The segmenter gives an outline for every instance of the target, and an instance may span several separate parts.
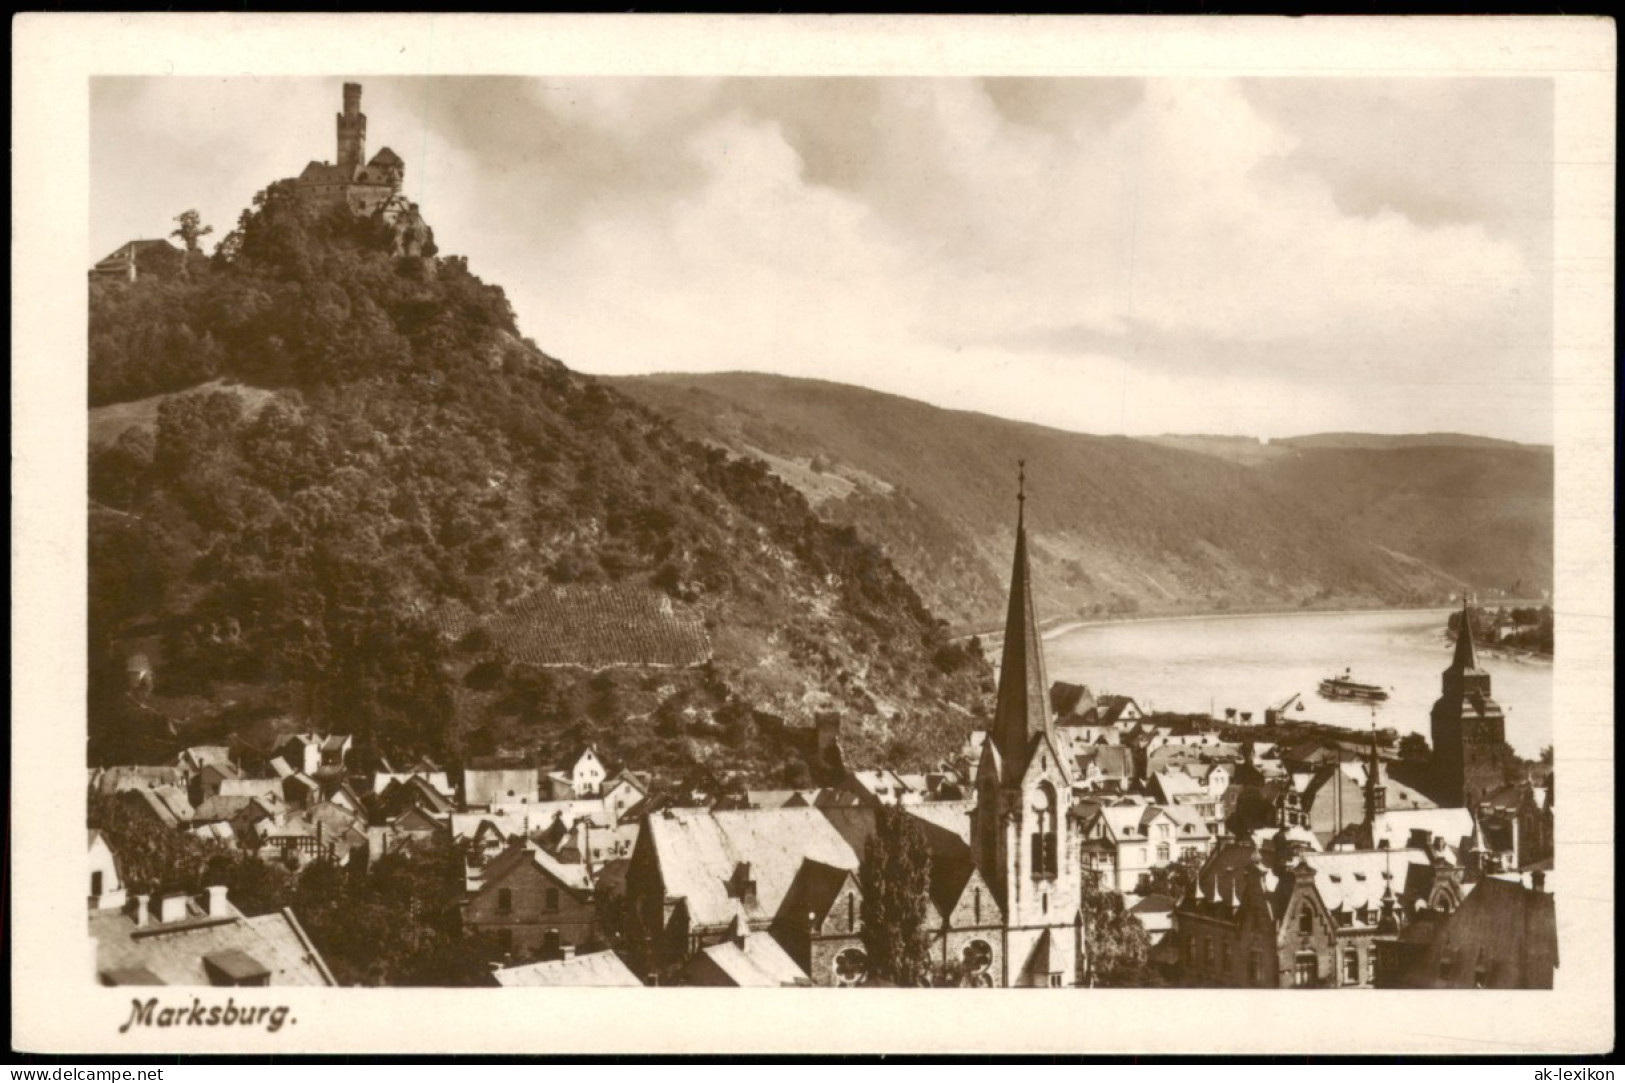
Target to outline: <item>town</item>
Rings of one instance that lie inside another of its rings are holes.
[[[796,735],[819,770],[815,786],[756,790],[738,780],[705,790],[673,786],[638,763],[614,762],[591,741],[558,760],[519,748],[445,764],[424,756],[394,761],[311,713],[260,727],[253,739],[185,747],[169,762],[96,766],[89,769],[88,918],[96,979],[105,985],[908,986],[994,987],[1551,988],[1558,961],[1552,872],[1554,772],[1513,754],[1466,608],[1423,742],[1310,724],[1275,708],[1211,718],[1145,712],[1129,693],[1048,679],[1029,557],[1026,484],[1021,478],[994,701],[956,757],[920,773],[852,760],[837,711]],[[415,206],[400,195],[405,163],[387,148],[367,160],[360,86],[345,84],[336,165],[313,161],[294,182],[302,198],[378,222],[396,256],[433,256],[434,243]],[[129,284],[175,253],[166,241],[133,241],[96,265],[91,278]],[[132,652],[126,667],[129,698],[150,695],[164,662]],[[217,645],[241,634],[227,619],[198,633]]]
[[[1464,622],[1431,719],[1432,755],[1425,771],[1409,771],[1374,735],[1271,740],[1286,725],[1271,717],[1248,738],[1144,714],[1132,698],[1047,679],[1031,587],[1022,496],[993,726],[974,733],[959,762],[927,774],[844,767],[838,785],[709,795],[661,795],[634,765],[606,764],[593,746],[551,767],[523,757],[472,759],[458,771],[425,759],[355,772],[349,735],[291,733],[264,757],[232,746],[187,747],[171,765],[106,767],[90,771],[91,803],[150,835],[175,833],[294,872],[319,866],[362,878],[383,861],[454,855],[463,945],[500,986],[854,986],[897,983],[1045,987],[1133,984],[1263,987],[1549,988],[1558,962],[1551,876],[1554,778],[1550,770],[1518,777],[1488,673],[1478,665],[1470,623]],[[121,854],[95,826],[89,833],[89,923],[100,981],[114,985],[336,984],[334,973],[292,909],[252,915],[235,907],[225,886],[152,895],[127,889]],[[924,848],[913,897],[887,877],[910,839]],[[841,763],[838,719],[818,728],[821,753]],[[886,919],[866,891],[915,911],[913,924]]]

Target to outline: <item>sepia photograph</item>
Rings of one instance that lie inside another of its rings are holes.
[[[1590,716],[1564,712],[1561,692],[1612,654],[1611,555],[1577,580],[1558,552],[1578,491],[1558,470],[1565,453],[1610,478],[1611,459],[1566,452],[1562,96],[1549,71],[1016,71],[447,72],[426,61],[382,69],[339,59],[324,71],[86,74],[82,278],[48,286],[82,314],[71,367],[81,491],[58,492],[83,539],[73,678],[84,730],[60,718],[50,739],[81,760],[84,831],[48,860],[76,868],[86,901],[62,979],[110,1005],[96,1040],[209,1041],[212,1026],[274,1043],[311,1021],[280,992],[314,986],[346,999],[409,990],[497,1005],[525,990],[638,989],[643,1012],[681,1011],[705,990],[790,990],[818,1010],[843,997],[906,995],[917,1012],[988,989],[1046,988],[1075,1007],[1130,989],[1186,1006],[1254,990],[1253,1011],[1359,1010],[1384,991],[1420,991],[1403,1012],[1555,987],[1601,945],[1565,911],[1611,899],[1612,817],[1595,818],[1612,755],[1610,683]],[[1573,865],[1564,838],[1608,851]]]

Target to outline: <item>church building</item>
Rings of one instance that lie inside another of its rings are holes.
[[[1005,917],[1002,938],[1003,986],[1072,986],[1083,980],[1085,955],[1081,903],[1081,852],[1070,835],[1069,800],[1072,788],[1071,770],[1049,713],[1049,690],[1034,606],[1024,518],[1024,479],[1019,495],[1014,559],[994,720],[977,767],[972,832],[976,865],[999,901]]]
[[[933,966],[966,986],[1072,987],[1087,983],[1081,900],[1081,858],[1067,816],[1072,779],[1048,711],[1048,694],[1033,602],[1023,514],[1018,516],[1014,565],[994,725],[984,743],[973,801],[925,801],[901,806],[923,835],[931,855],[925,925]],[[648,977],[695,980],[694,959],[708,954],[707,974],[729,960],[730,983],[860,985],[869,980],[862,919],[862,860],[879,812],[874,806],[798,807],[735,809],[667,809],[650,815],[626,871],[626,908],[637,930],[639,966]],[[773,965],[744,965],[749,958],[772,960]]]

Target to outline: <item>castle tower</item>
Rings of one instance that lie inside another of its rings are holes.
[[[1451,807],[1468,807],[1475,795],[1485,795],[1502,783],[1506,752],[1504,714],[1491,695],[1491,676],[1477,665],[1468,604],[1464,597],[1461,629],[1458,635],[1451,665],[1441,674],[1442,693],[1431,711],[1434,786],[1441,804]]]
[[[1024,520],[1024,466],[1018,496],[1018,523],[995,714],[978,767],[972,829],[973,848],[979,870],[1001,902],[1004,918],[1003,985],[1073,986],[1081,980],[1084,951],[1081,911],[1081,858],[1072,842],[1069,819],[1071,775],[1049,717],[1046,679],[1033,599]]]
[[[346,180],[353,179],[366,162],[366,115],[360,111],[362,88],[359,83],[345,83],[343,87],[343,111],[336,116],[337,148],[337,166]]]

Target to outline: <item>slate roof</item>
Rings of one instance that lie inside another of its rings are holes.
[[[855,875],[854,870],[834,867],[818,861],[809,860],[803,863],[789,893],[789,911],[794,921],[811,913],[815,924],[820,924],[827,918],[833,904],[850,877]]]
[[[778,915],[803,862],[809,859],[837,868],[858,869],[859,856],[823,811],[806,807],[771,810],[667,810],[650,816],[645,829],[657,856],[668,898],[685,898],[691,924],[696,928],[724,927],[737,911],[737,901],[730,897],[727,887],[741,863],[748,863],[756,887],[755,900],[746,905],[751,919],[766,924]]]
[[[132,264],[139,266],[141,254],[155,250],[166,249],[172,253],[179,254],[181,250],[165,239],[138,239],[126,243],[96,262],[94,269],[101,272],[122,270]]]
[[[165,825],[171,827],[190,822],[193,817],[193,809],[185,790],[177,786],[161,786],[154,789],[129,790],[125,792],[135,796],[129,800],[139,800]]]
[[[567,958],[498,969],[493,975],[497,982],[505,987],[640,987],[644,984],[614,951],[601,951]]]
[[[1451,914],[1446,917],[1421,960],[1404,975],[1403,984],[1451,988],[1473,988],[1481,981],[1486,988],[1552,988],[1554,969],[1559,965],[1554,896],[1497,877],[1482,879]]]
[[[1102,724],[1110,725],[1118,721],[1129,707],[1134,706],[1138,711],[1138,704],[1130,697],[1118,695],[1103,694],[1097,697],[1098,720]]]
[[[811,984],[808,975],[788,955],[773,937],[764,932],[745,936],[740,944],[730,940],[705,948],[698,956],[707,960],[733,987],[770,988]]]
[[[1206,789],[1189,774],[1183,771],[1158,771],[1151,776],[1150,785],[1152,793],[1160,798],[1162,803],[1171,804],[1181,797],[1208,797]]]
[[[195,903],[189,903],[186,921],[137,929],[128,911],[92,911],[89,916],[90,935],[96,942],[96,965],[109,983],[203,986],[213,985],[204,957],[212,957],[221,967],[243,966],[243,956],[270,972],[270,985],[335,986],[336,981],[290,909],[249,919],[227,903],[228,913],[219,918],[207,917]]]
[[[1351,913],[1364,908],[1374,911],[1379,909],[1385,888],[1391,881],[1396,895],[1413,897],[1421,892],[1421,881],[1432,878],[1432,864],[1427,853],[1420,849],[1333,851],[1304,854],[1301,859],[1315,872],[1315,886],[1324,904],[1331,910],[1343,909]]]
[[[1399,849],[1413,845],[1412,833],[1419,830],[1427,832],[1431,838],[1442,838],[1452,851],[1465,851],[1474,829],[1472,817],[1469,811],[1463,808],[1390,809],[1373,818],[1371,846],[1375,848]]]
[[[95,792],[104,795],[140,789],[152,789],[162,786],[179,786],[185,783],[185,772],[177,766],[120,765],[111,767],[92,769],[89,776],[90,788]]]
[[[1098,814],[1107,829],[1107,839],[1118,842],[1129,841],[1143,842],[1151,839],[1150,828],[1159,820],[1167,819],[1175,830],[1168,841],[1175,843],[1205,840],[1211,837],[1204,821],[1194,810],[1186,806],[1163,804],[1119,804],[1100,807]]]

